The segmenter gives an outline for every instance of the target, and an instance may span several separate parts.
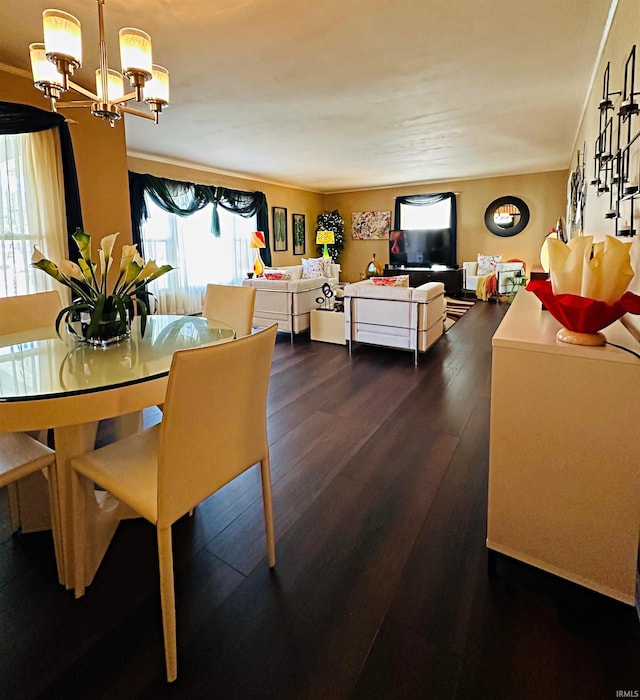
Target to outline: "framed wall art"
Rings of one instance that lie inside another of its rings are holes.
[[[293,255],[304,255],[306,251],[305,238],[306,234],[305,227],[305,214],[294,214],[292,216],[293,244]]]
[[[273,231],[274,242],[273,249],[275,251],[286,251],[288,247],[287,242],[287,209],[283,207],[278,207],[274,206],[272,209]]]
[[[384,239],[388,237],[390,231],[391,215],[391,211],[374,211],[370,212],[352,212],[352,238],[359,240]]]

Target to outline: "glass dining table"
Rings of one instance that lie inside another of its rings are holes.
[[[58,474],[57,503],[61,526],[60,556],[57,561],[59,582],[69,588],[74,587],[70,458],[94,448],[98,421],[114,417],[118,439],[142,428],[142,409],[163,403],[173,354],[177,351],[233,340],[235,331],[225,323],[199,317],[157,315],[148,317],[144,337],[140,334],[139,318],[135,318],[130,338],[105,348],[97,348],[66,338],[60,339],[53,328],[42,328],[0,337],[0,432],[35,431],[53,428]],[[104,492],[96,492],[87,509],[87,541],[89,545],[85,585],[90,584],[120,519],[136,515]],[[48,522],[48,513],[43,513],[43,499],[36,491],[46,491],[46,483],[40,475],[41,487],[35,482],[20,491],[20,514],[26,513],[32,529],[44,529]]]

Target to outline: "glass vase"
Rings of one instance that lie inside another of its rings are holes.
[[[100,347],[104,348],[112,344],[129,338],[132,330],[128,313],[123,320],[114,310],[103,315],[90,335],[88,334],[92,319],[89,313],[82,314],[81,321],[81,340],[95,347]]]

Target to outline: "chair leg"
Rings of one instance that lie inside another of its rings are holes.
[[[272,495],[269,455],[267,455],[260,463],[264,514],[269,567],[274,569],[275,563],[275,542],[273,516]]]
[[[17,482],[13,482],[7,485],[7,491],[11,524],[12,532],[16,532],[20,527],[20,516],[18,492]]]
[[[57,471],[55,460],[47,470],[50,508],[53,540],[59,583],[64,584],[62,539],[60,515],[58,498]]]
[[[71,469],[71,476],[73,525],[72,552],[73,560],[74,594],[76,599],[82,597],[85,592],[85,563],[86,541],[86,512],[85,491],[82,481],[86,478],[73,469]]]
[[[177,657],[176,622],[173,563],[171,531],[171,527],[163,528],[157,527],[157,534],[159,565],[161,602],[164,640],[167,681],[172,683],[177,677]]]

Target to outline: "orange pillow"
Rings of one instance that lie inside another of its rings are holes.
[[[290,280],[292,275],[290,271],[265,271],[264,274],[265,279],[270,280]]]
[[[409,287],[409,275],[397,275],[399,276],[379,277],[372,277],[370,278],[374,285],[379,286],[386,286]]]

